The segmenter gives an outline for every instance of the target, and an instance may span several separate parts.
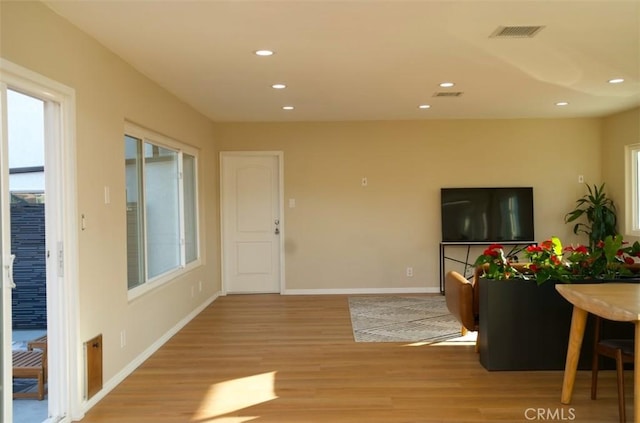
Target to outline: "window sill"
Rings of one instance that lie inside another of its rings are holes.
[[[173,270],[152,279],[143,284],[128,290],[127,297],[129,303],[162,286],[175,280],[199,266],[201,265],[201,259],[197,259],[184,267]]]

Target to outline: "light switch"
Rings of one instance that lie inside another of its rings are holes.
[[[295,208],[296,206],[296,200],[294,198],[290,198],[288,202],[289,206],[289,208]]]
[[[368,181],[367,177],[363,177],[361,181],[361,185],[364,187],[368,185]]]

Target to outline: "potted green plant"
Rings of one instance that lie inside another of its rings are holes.
[[[489,370],[560,370],[564,368],[572,310],[572,306],[554,289],[557,283],[601,283],[619,280],[633,275],[632,271],[640,254],[640,243],[628,244],[623,241],[621,235],[607,237],[590,248],[582,245],[563,247],[559,238],[553,237],[538,244],[529,245],[524,252],[527,262],[516,262],[515,258],[506,256],[500,244],[490,245],[477,259],[475,264],[482,267],[483,273],[478,282],[480,319],[478,332],[480,363]],[[588,369],[591,365],[591,321],[589,326],[580,358],[579,368]],[[605,329],[610,336],[625,337],[629,327],[614,325]],[[628,283],[634,280],[625,278]]]
[[[608,198],[604,190],[605,185],[604,183],[599,187],[594,184],[593,188],[587,184],[588,193],[576,201],[576,208],[565,215],[565,223],[570,223],[575,221],[585,215],[587,223],[577,222],[572,229],[575,234],[583,233],[587,234],[589,241],[589,246],[593,249],[598,241],[604,240],[608,236],[613,236],[617,234],[616,226],[617,224],[616,207],[612,199]]]

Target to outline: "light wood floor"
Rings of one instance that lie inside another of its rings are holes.
[[[178,422],[211,423],[376,423],[568,421],[601,423],[618,421],[614,371],[601,371],[598,400],[590,400],[590,372],[579,370],[572,405],[564,406],[559,402],[563,371],[519,372],[488,372],[480,365],[473,346],[417,346],[395,343],[354,343],[346,296],[307,296],[244,295],[220,297],[89,412],[82,422],[155,423]],[[627,376],[627,421],[632,419],[633,386],[629,370]]]

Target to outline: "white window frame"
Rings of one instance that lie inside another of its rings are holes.
[[[640,166],[637,165],[640,158],[640,143],[636,143],[625,146],[625,235],[631,236],[640,237]]]
[[[146,218],[143,221],[143,229],[145,246],[144,251],[144,281],[138,286],[128,289],[128,300],[130,301],[143,295],[148,292],[173,280],[179,276],[201,265],[199,219],[198,175],[199,153],[198,149],[125,120],[124,136],[128,135],[142,141],[144,150],[144,143],[148,143],[177,152],[179,156],[178,162],[179,186],[178,194],[179,204],[179,231],[180,263],[177,267],[157,276],[149,278],[147,269],[148,258]],[[183,153],[195,157],[195,178],[194,182],[195,198],[196,251],[196,259],[186,264],[185,220],[185,215],[183,175]],[[142,207],[144,211],[145,194],[143,189],[142,198]],[[142,165],[144,166],[144,159]]]

